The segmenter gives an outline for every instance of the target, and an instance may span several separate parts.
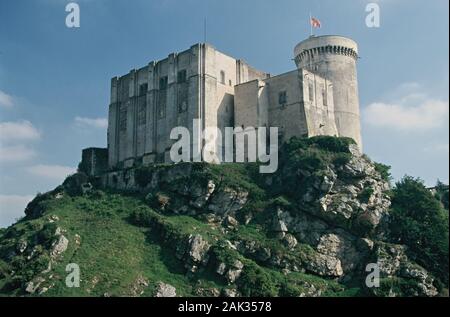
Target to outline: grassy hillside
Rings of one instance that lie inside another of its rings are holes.
[[[173,285],[177,290],[177,295],[198,296],[201,289],[215,288],[220,289],[227,287],[227,283],[214,276],[208,269],[198,275],[186,276],[183,262],[175,258],[172,249],[163,242],[159,234],[151,229],[131,224],[139,213],[145,213],[184,235],[192,233],[201,233],[210,240],[226,240],[228,236],[237,235],[244,237],[262,237],[270,241],[257,227],[245,227],[236,232],[224,234],[216,227],[187,216],[163,216],[150,209],[139,197],[100,191],[93,194],[81,197],[72,197],[65,195],[59,199],[45,199],[41,202],[46,208],[41,218],[30,220],[23,220],[2,234],[2,252],[8,249],[8,241],[15,242],[17,237],[32,245],[38,240],[45,246],[51,244],[54,231],[59,227],[64,230],[64,234],[71,242],[79,239],[80,243],[71,243],[52,271],[53,278],[48,280],[47,286],[54,285],[42,296],[134,296],[141,293],[151,296],[155,285],[160,281]],[[325,295],[343,294],[344,288],[334,281],[319,278],[300,273],[292,273],[286,276],[280,273],[259,266],[253,261],[247,259],[254,269],[271,276],[267,288],[273,288],[275,293],[290,280],[294,282],[290,287],[300,292],[301,288],[295,289],[295,282],[310,282],[322,288]],[[36,271],[43,271],[47,267],[48,257],[42,254],[42,258],[27,263],[22,256],[15,256],[10,264],[20,269],[22,275],[0,279],[0,285],[3,295],[23,295],[19,289],[9,292],[17,285],[30,280],[34,276]],[[81,267],[81,288],[67,288],[64,282],[66,275],[65,268],[68,263],[76,263]],[[138,282],[141,277],[149,282],[149,287],[140,287]],[[7,264],[2,262],[2,274],[7,276]],[[52,224],[48,219],[59,219]]]
[[[449,277],[426,260],[437,257],[416,247],[411,254],[406,247],[397,243],[414,245],[411,237],[397,231],[392,238],[390,226],[400,227],[397,222],[408,223],[414,214],[402,213],[402,208],[395,206],[395,224],[390,219],[389,210],[391,192],[387,182],[389,178],[388,167],[373,162],[351,150],[352,140],[326,137],[295,139],[285,146],[280,154],[280,168],[274,175],[260,175],[257,164],[228,164],[220,165],[196,164],[166,165],[135,168],[134,173],[135,184],[127,191],[101,187],[98,181],[79,174],[70,177],[55,190],[37,197],[27,207],[25,217],[13,226],[0,231],[0,296],[156,296],[162,285],[174,286],[177,296],[386,296],[434,296],[444,289]],[[365,287],[366,263],[381,263],[382,285],[377,290]],[[81,275],[80,287],[67,287],[65,281],[68,274],[65,269],[69,263],[78,264]],[[433,233],[437,242],[448,233],[448,215],[447,226],[441,226]],[[431,243],[441,260],[446,253],[448,266],[448,246],[440,248]],[[430,221],[435,221],[433,205],[427,209]],[[94,188],[82,189],[87,182],[93,184]],[[428,199],[427,192],[420,192]],[[420,201],[415,208],[421,208]]]

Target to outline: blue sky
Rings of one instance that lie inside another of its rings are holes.
[[[207,41],[219,49],[272,74],[294,70],[293,47],[309,35],[309,12],[321,20],[322,28],[316,34],[337,34],[351,37],[359,43],[361,57],[358,67],[363,132],[364,150],[374,160],[389,164],[396,180],[406,174],[422,178],[431,186],[438,178],[448,183],[449,144],[448,95],[449,20],[447,0],[381,0],[377,1],[355,0],[140,0],[78,0],[81,12],[81,27],[69,29],[66,24],[65,0],[0,0],[0,226],[6,226],[22,215],[24,206],[38,192],[44,192],[55,187],[78,165],[83,147],[106,146],[106,123],[110,78],[119,75],[202,41],[204,18],[207,17]],[[365,23],[367,3],[379,3],[381,28],[368,28]]]

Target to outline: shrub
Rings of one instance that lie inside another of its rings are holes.
[[[274,297],[278,296],[278,286],[274,280],[273,276],[269,274],[260,267],[252,262],[247,263],[239,280],[239,289],[244,297]]]
[[[394,239],[400,243],[405,244],[409,247],[413,257],[418,264],[422,265],[447,284],[448,284],[449,265],[449,231],[448,214],[425,186],[421,180],[407,176],[397,183],[393,191],[390,230]]]
[[[435,188],[436,190],[436,197],[442,204],[444,208],[448,211],[449,209],[449,187],[450,186],[446,185],[440,181],[438,181]]]
[[[132,212],[130,216],[130,222],[135,225],[144,227],[148,227],[151,226],[154,221],[154,215],[153,215],[151,210],[147,208],[143,207],[140,208]]]
[[[350,138],[342,138],[327,136],[316,136],[310,138],[308,143],[311,145],[315,144],[322,149],[332,152],[339,153],[349,153],[349,145],[356,144],[354,140]]]
[[[286,208],[290,208],[292,206],[291,202],[285,197],[283,196],[279,196],[273,200],[272,204],[277,207]]]
[[[290,283],[283,283],[280,290],[280,296],[283,297],[300,297],[301,293],[302,293],[300,289],[296,286]]]
[[[38,240],[38,242],[42,244],[46,244],[50,242],[53,238],[55,234],[57,227],[56,223],[49,223],[45,224],[42,230],[38,232],[37,236]]]
[[[374,189],[371,187],[366,187],[359,193],[358,198],[361,202],[365,203],[369,203],[368,202],[370,198],[373,194],[374,193]]]
[[[343,166],[349,163],[352,157],[350,153],[337,153],[334,158],[333,160],[333,164],[336,166]]]
[[[374,162],[375,170],[381,175],[382,179],[388,182],[391,182],[392,178],[392,176],[390,172],[391,166],[380,163]]]

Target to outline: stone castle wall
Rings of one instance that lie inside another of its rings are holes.
[[[333,83],[333,89],[336,125],[338,130],[339,136],[350,137],[354,139],[362,151],[362,144],[360,124],[360,112],[356,63],[358,58],[358,48],[357,43],[350,39],[340,36],[321,36],[317,37],[311,37],[296,46],[294,52],[297,67],[309,70],[329,80]]]
[[[242,60],[238,60],[217,50],[209,44],[197,44],[180,53],[172,53],[166,58],[131,71],[125,75],[111,79],[111,96],[109,108],[108,147],[108,166],[110,170],[128,168],[142,164],[146,165],[158,162],[171,163],[169,151],[175,141],[170,139],[171,130],[181,125],[190,131],[194,148],[202,148],[205,142],[198,131],[193,131],[193,119],[201,120],[201,132],[207,127],[218,127],[223,133],[225,127],[279,127],[282,143],[294,136],[331,135],[352,137],[362,149],[356,64],[358,53],[357,44],[350,39],[338,36],[320,36],[307,39],[295,47],[297,70],[273,77],[250,66]]]
[[[263,80],[256,80],[236,86],[235,105],[236,103],[235,125],[241,127],[278,127],[282,143],[295,136],[338,135],[334,115],[333,90],[331,82],[311,72],[302,69],[293,71]]]
[[[157,162],[170,162],[169,151],[174,141],[170,139],[170,133],[173,127],[182,126],[188,128],[193,136],[192,123],[194,119],[201,119],[202,130],[206,127],[218,127],[222,130],[228,126],[233,126],[234,118],[234,85],[258,78],[267,78],[268,74],[254,69],[242,60],[237,60],[219,51],[207,44],[196,44],[186,51],[177,54],[173,53],[159,62],[151,62],[148,66],[135,70],[119,78],[113,78],[111,84],[111,103],[109,107],[108,148],[109,150],[109,167],[132,167],[139,160],[146,164]],[[200,138],[192,141],[196,144],[203,142]]]

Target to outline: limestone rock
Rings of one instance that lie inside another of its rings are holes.
[[[298,242],[296,238],[291,234],[287,234],[283,237],[282,241],[285,246],[290,249],[294,249],[297,246]]]
[[[308,270],[321,276],[334,277],[339,277],[343,275],[343,271],[342,267],[341,262],[338,258],[320,253],[316,253],[315,255],[309,258],[305,265]]]
[[[20,240],[18,244],[17,245],[17,251],[20,253],[24,253],[28,246],[28,245],[27,241],[23,240]]]
[[[210,248],[210,244],[205,240],[203,238],[201,235],[197,234],[198,235],[192,235],[189,237],[187,254],[186,263],[186,267],[192,272],[197,271],[199,265],[205,265],[209,259],[208,252]]]
[[[156,291],[155,297],[176,297],[176,288],[169,284],[163,283],[164,282],[159,282],[157,286]]]
[[[55,258],[60,255],[67,250],[68,244],[69,244],[69,240],[63,235],[60,235],[57,240],[53,243],[52,247],[51,256],[53,258]]]
[[[28,283],[27,283],[25,291],[28,293],[33,294],[37,291],[40,285],[44,282],[45,282],[45,279],[41,277],[37,277],[31,281]]]
[[[359,264],[363,258],[363,254],[356,249],[354,239],[348,234],[339,230],[332,233],[326,234],[321,237],[317,246],[317,251],[322,254],[336,258],[340,260],[342,268],[344,272],[350,272],[354,270]]]
[[[216,274],[217,272],[218,274],[223,276],[226,272],[227,267],[225,263],[220,263],[217,268],[216,270]]]
[[[229,215],[227,216],[226,216],[223,222],[225,226],[229,229],[234,229],[238,227],[239,226],[239,222],[233,217]]]
[[[193,197],[194,197],[192,201],[191,199],[190,205],[196,208],[203,208],[206,204],[211,196],[214,192],[216,187],[216,184],[211,180],[210,179],[207,183],[206,189],[202,187],[198,184],[196,184],[189,189],[189,195]]]
[[[55,215],[51,215],[48,220],[49,223],[53,223],[59,221],[59,217]]]
[[[229,284],[232,284],[236,282],[236,281],[240,276],[244,267],[243,263],[241,261],[237,260],[233,263],[232,267],[229,268],[226,274],[226,278]]]
[[[208,210],[217,214],[221,215],[227,214],[234,213],[239,210],[242,209],[247,202],[249,193],[245,191],[239,191],[229,188],[225,188],[216,192],[211,198],[208,206]]]
[[[232,298],[235,297],[239,297],[239,294],[237,290],[233,288],[228,288],[223,290],[223,296],[226,297]]]
[[[433,285],[434,279],[425,269],[418,265],[410,262],[406,254],[406,246],[383,243],[378,243],[375,252],[377,258],[377,262],[381,277],[384,278],[405,278],[415,280],[417,284],[411,286],[409,291],[412,292],[411,296],[437,296],[438,292],[435,286]],[[377,289],[371,290],[377,295]],[[395,297],[395,292],[391,291]]]
[[[200,297],[219,297],[220,295],[220,290],[216,288],[204,288],[200,287],[195,290],[195,294]]]
[[[307,184],[311,184],[300,198],[299,202],[302,207],[302,211],[320,218],[326,222],[359,235],[363,236],[377,228],[380,224],[388,215],[388,210],[390,206],[390,201],[385,192],[390,185],[378,175],[372,163],[359,154],[358,156],[353,156],[349,162],[335,171],[330,166],[320,175],[311,174],[303,181]]]
[[[139,296],[143,294],[146,287],[148,287],[149,284],[147,279],[141,275],[139,275],[136,279],[131,287],[131,296],[135,296],[133,297]]]

